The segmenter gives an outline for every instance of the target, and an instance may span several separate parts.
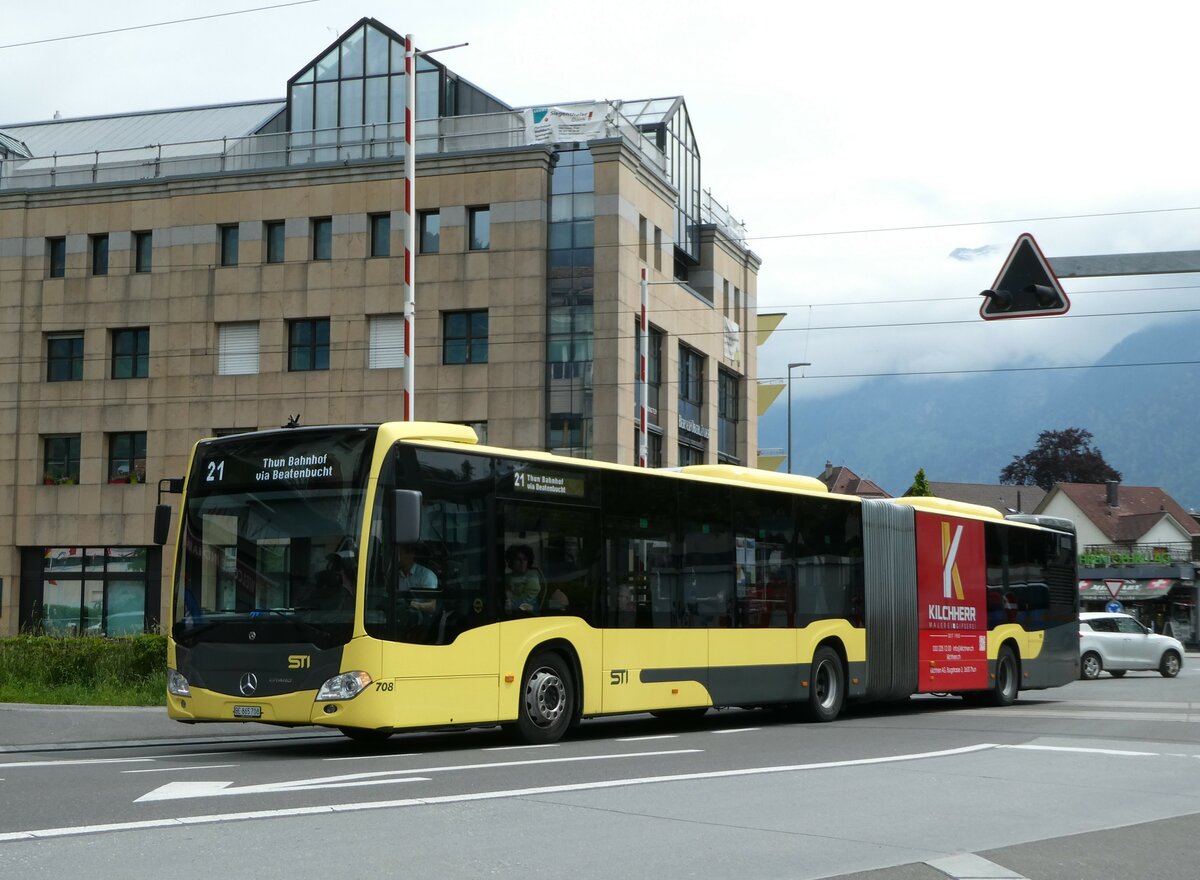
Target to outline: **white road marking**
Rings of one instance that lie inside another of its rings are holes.
[[[0,768],[50,767],[124,763],[152,762],[156,759],[146,757],[136,758],[85,759],[48,760],[0,763]]]
[[[188,772],[193,771],[235,767],[239,765],[235,764],[213,764],[211,765],[191,765],[133,770],[125,770],[120,772],[123,774],[137,774],[171,772]]]
[[[1024,876],[972,853],[961,853],[941,858],[926,861],[925,864],[957,880],[1028,880]]]
[[[746,727],[748,728],[724,729],[715,730],[711,733],[718,734],[741,733],[744,732],[752,732],[761,730],[761,728],[753,727]]]
[[[482,749],[482,751],[504,751],[555,748],[559,747],[560,743],[549,743],[545,744],[529,744],[506,746],[490,747]]]
[[[285,782],[233,787],[233,782],[218,782],[214,781],[194,782],[180,781],[169,783],[138,798],[135,802],[192,798],[225,795],[271,793],[410,781],[413,774],[422,774],[509,767],[599,761],[629,758],[656,757],[700,753],[700,748],[670,751],[581,756],[520,761],[489,762],[473,764],[381,771]]]
[[[1122,750],[1097,748],[1053,746],[1030,744],[999,745],[999,749],[1030,750],[1079,753],[1084,754],[1100,754],[1113,756],[1144,757],[1163,757],[1161,753],[1153,752]]]
[[[1121,711],[1099,711],[1059,709],[1023,709],[1011,707],[965,710],[970,714],[980,714],[1007,717],[1044,717],[1101,720],[1113,720],[1135,722],[1155,722],[1162,721],[1185,722],[1200,722],[1200,713],[1192,714]]]
[[[652,735],[636,737],[615,738],[614,742],[638,742],[679,738],[674,734],[667,734],[665,735]]]
[[[416,756],[420,753],[397,753],[395,754],[365,755],[356,755],[326,758],[320,759],[324,762],[355,761],[390,759],[412,757]]]
[[[100,825],[87,825],[0,833],[0,842],[85,835],[125,830],[136,830],[238,821],[420,806],[429,806],[631,786],[746,776],[902,762],[960,755],[992,749],[997,745],[986,743],[949,750],[854,760],[694,773],[652,777],[640,777],[582,783],[375,802],[344,804],[170,818]]]

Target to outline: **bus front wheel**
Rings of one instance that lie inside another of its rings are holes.
[[[806,709],[809,719],[818,722],[827,722],[835,720],[839,715],[844,704],[846,690],[845,675],[841,660],[836,651],[827,646],[821,646],[815,651],[811,668],[809,692]]]
[[[568,729],[575,714],[575,691],[573,677],[568,663],[557,653],[546,652],[533,656],[527,666],[523,681],[517,724],[517,733],[523,741],[529,744],[544,744],[558,741]]]

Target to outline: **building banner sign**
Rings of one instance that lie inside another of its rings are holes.
[[[539,143],[581,142],[604,137],[606,128],[606,113],[611,109],[607,104],[574,105],[570,108],[551,107],[527,108],[523,112],[527,144]]]
[[[926,513],[916,512],[919,647],[918,692],[945,692],[963,689],[985,689],[988,685],[986,598],[986,572],[983,524],[975,521]]]
[[[723,345],[725,360],[736,363],[740,361],[740,330],[739,325],[727,317],[724,317],[724,322]]]

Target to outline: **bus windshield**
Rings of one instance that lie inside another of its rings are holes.
[[[359,556],[357,544],[361,526],[374,428],[298,429],[207,440],[197,447],[180,529],[182,537],[173,608],[172,636],[184,646],[205,642],[312,643],[323,648],[347,642],[352,634]]]

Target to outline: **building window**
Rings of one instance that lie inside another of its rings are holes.
[[[663,466],[662,457],[662,435],[649,429],[646,433],[647,445],[647,467],[655,468]],[[636,464],[639,450],[640,433],[635,426],[633,446],[633,457]]]
[[[266,243],[266,263],[280,263],[284,261],[285,221],[269,221],[264,224],[264,235]]]
[[[313,218],[311,222],[312,256],[313,261],[326,261],[331,259],[332,253],[332,217]]]
[[[443,364],[476,364],[488,362],[488,313],[485,309],[476,311],[448,312],[443,314]]]
[[[647,344],[646,383],[648,394],[646,402],[648,423],[659,426],[659,412],[661,396],[662,372],[662,348],[664,336],[663,332],[648,324],[649,332]],[[639,362],[641,339],[641,325],[640,320],[635,319],[635,343],[638,347],[635,351],[635,380],[640,380],[640,366]]]
[[[51,382],[81,380],[83,371],[83,333],[76,333],[48,337],[47,357],[48,365],[47,380]]]
[[[107,234],[89,236],[91,259],[91,274],[96,275],[104,275],[108,274],[109,253],[108,255],[109,238]]]
[[[723,460],[737,460],[737,435],[739,415],[739,401],[740,383],[737,376],[724,370],[718,370],[718,455]]]
[[[66,253],[66,239],[62,237],[47,238],[48,277],[57,278],[64,277],[65,273]]]
[[[653,262],[655,270],[661,271],[662,265],[662,230],[655,226],[653,241]]]
[[[80,442],[80,435],[49,436],[44,438],[44,465],[43,484],[73,484],[79,482]]]
[[[158,605],[149,588],[151,573],[159,567],[158,548],[120,547],[50,547],[40,551],[42,558],[40,607],[41,615],[37,622],[46,634],[58,636],[99,635],[112,637],[140,634],[146,632],[146,609],[148,604]]]
[[[222,323],[218,328],[218,360],[217,371],[219,375],[250,375],[259,373],[259,327],[256,322]]]
[[[329,333],[330,323],[328,318],[290,321],[289,329],[288,371],[317,371],[329,369]]]
[[[700,465],[705,463],[705,453],[703,448],[681,443],[678,447],[679,458],[678,465],[680,467],[692,465]]]
[[[590,443],[590,438],[585,437],[583,416],[577,413],[565,412],[551,413],[548,425],[548,434],[551,451],[576,449],[585,446],[585,443]]]
[[[697,424],[701,424],[702,410],[704,399],[703,393],[704,385],[704,355],[682,344],[679,350],[679,416]]]
[[[368,369],[400,368],[404,366],[404,318],[400,315],[380,315],[369,318],[369,340]]]
[[[219,226],[220,266],[237,266],[239,261],[239,227],[235,224]]]
[[[468,209],[469,243],[470,250],[490,250],[490,207],[476,207]]]
[[[134,254],[134,273],[149,273],[152,268],[153,235],[150,231],[133,232]]]
[[[370,218],[370,257],[385,257],[390,256],[390,214],[372,214]]]
[[[149,328],[125,329],[112,331],[112,358],[111,377],[115,379],[148,378],[149,338]]]
[[[440,212],[435,210],[418,212],[419,253],[425,254],[432,253],[438,253],[440,249]]]
[[[646,262],[647,258],[647,250],[648,246],[647,235],[648,226],[646,217],[639,215],[639,258],[642,262]]]
[[[145,481],[146,432],[117,432],[109,434],[108,483],[140,483]]]

